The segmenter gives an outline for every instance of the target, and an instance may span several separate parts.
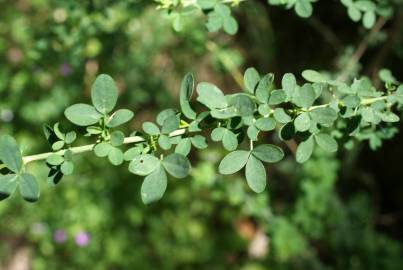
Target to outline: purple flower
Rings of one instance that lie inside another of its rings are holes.
[[[71,72],[71,68],[69,64],[67,63],[65,63],[61,65],[59,69],[60,74],[63,76],[68,76]]]
[[[55,231],[53,237],[54,241],[58,243],[62,243],[65,242],[67,237],[65,231],[61,229],[59,229]]]
[[[83,231],[82,231],[77,234],[76,234],[75,238],[75,242],[78,246],[82,247],[88,245],[90,238],[89,234]]]

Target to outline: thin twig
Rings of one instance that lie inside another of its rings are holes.
[[[379,17],[379,18],[374,26],[370,32],[361,42],[347,64],[343,72],[338,76],[337,80],[341,81],[345,81],[348,78],[349,74],[357,63],[358,63],[366,51],[368,47],[369,43],[374,36],[379,32],[386,22],[386,19],[383,17]]]

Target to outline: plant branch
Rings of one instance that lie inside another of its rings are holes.
[[[55,152],[50,152],[34,155],[27,156],[23,157],[23,161],[25,165],[33,161],[44,160],[46,159],[53,154],[61,155],[65,155],[64,154],[67,149],[66,149]],[[82,153],[92,151],[96,144],[91,144],[87,145],[69,148],[74,154]],[[138,143],[146,141],[146,139],[140,136],[132,136],[130,137],[126,137],[124,140],[123,144],[129,144]],[[186,133],[186,129],[179,129],[174,131],[169,134],[170,137],[174,137],[182,135]],[[1,168],[2,164],[1,166],[0,164],[0,170]]]

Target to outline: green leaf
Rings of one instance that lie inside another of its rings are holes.
[[[190,169],[190,163],[188,159],[184,156],[180,154],[176,153],[173,153],[163,159],[162,163],[167,172],[171,175],[176,178],[182,178],[186,177],[189,173]]]
[[[214,8],[215,4],[216,6],[217,0],[197,0],[197,4],[204,10],[205,9],[210,9]]]
[[[149,154],[145,154],[137,156],[130,162],[129,167],[129,171],[136,175],[145,176],[149,174],[155,170],[159,165],[160,164],[160,160],[154,156]]]
[[[62,164],[64,161],[64,157],[58,154],[51,154],[46,160],[48,164],[56,166]]]
[[[162,126],[161,131],[164,134],[168,134],[179,128],[180,122],[180,121],[179,117],[175,114],[170,116],[165,119]]]
[[[348,14],[351,19],[355,22],[357,22],[361,19],[361,15],[362,15],[359,9],[357,9],[354,5],[350,5],[348,8]]]
[[[310,0],[296,0],[295,6],[295,10],[298,16],[302,17],[303,18],[307,18],[311,16],[313,11],[313,8],[311,3]]]
[[[138,156],[142,153],[143,147],[138,145],[136,146],[131,148],[127,150],[124,154],[124,159],[125,161],[129,161],[133,160],[136,156]]]
[[[284,154],[283,150],[279,147],[275,145],[269,144],[263,144],[256,147],[252,150],[252,155],[253,155],[260,160],[266,162],[270,163],[274,163],[278,162],[283,159],[284,155]]]
[[[238,116],[238,112],[236,108],[234,107],[229,107],[227,108],[216,110],[215,109],[211,110],[211,115],[213,118],[222,119],[227,119],[232,118],[236,116]]]
[[[359,106],[361,101],[360,98],[355,95],[347,95],[342,99],[343,105],[349,108],[355,108]]]
[[[111,133],[110,141],[112,146],[119,146],[123,144],[125,136],[123,132],[121,131],[115,131]]]
[[[329,125],[333,123],[337,118],[337,113],[334,109],[327,107],[323,107],[325,108],[317,108],[313,110],[309,113],[313,120],[320,124],[327,125]]]
[[[65,175],[71,175],[73,173],[74,169],[74,165],[73,163],[69,161],[65,161],[61,166],[60,168],[62,173]]]
[[[108,143],[104,142],[98,143],[100,144],[95,145],[94,150],[95,155],[99,157],[104,157],[108,156],[109,153],[113,147]]]
[[[293,97],[295,89],[297,85],[295,76],[291,73],[285,73],[282,79],[282,88],[285,92],[289,100]]]
[[[18,176],[14,174],[2,175],[0,173],[0,200],[3,200],[10,196],[15,190],[18,184]]]
[[[380,115],[382,120],[382,121],[387,122],[399,122],[400,119],[398,115],[397,115],[392,112],[387,112],[385,113],[384,113]]]
[[[208,147],[207,143],[206,142],[206,138],[200,135],[196,135],[190,138],[191,142],[196,148],[200,149],[204,149]]]
[[[302,163],[306,162],[309,159],[313,152],[314,146],[314,140],[312,136],[311,136],[305,141],[301,142],[298,146],[296,154],[296,158],[297,162]]]
[[[381,69],[378,73],[379,77],[383,82],[393,84],[397,82],[396,78],[395,78],[390,70],[383,68],[385,69]]]
[[[270,92],[274,86],[273,85],[274,75],[270,73],[268,74],[266,74],[259,82],[257,86],[255,91],[255,95],[258,100],[263,103],[267,103],[270,95]]]
[[[88,126],[92,125],[96,123],[100,120],[102,116],[94,107],[87,104],[76,104],[67,108],[64,113],[67,119],[74,124],[80,126]]]
[[[276,126],[276,121],[271,117],[267,117],[269,118],[262,117],[264,118],[260,118],[254,123],[257,128],[262,131],[269,131],[274,130]]]
[[[314,70],[304,70],[302,73],[302,77],[306,80],[310,82],[317,83],[326,83],[327,81],[325,77],[321,74],[318,72]]]
[[[251,152],[242,150],[238,150],[233,152],[232,152],[225,156],[219,165],[219,172],[222,174],[232,174],[239,171],[240,170],[245,166],[249,158]]]
[[[134,113],[131,111],[127,109],[119,109],[110,116],[106,124],[107,126],[107,127],[111,128],[119,126],[128,122],[134,117]]]
[[[309,108],[314,102],[316,98],[315,90],[314,89],[311,84],[307,83],[301,87],[294,92],[293,101],[293,103],[300,107],[305,108]]]
[[[160,131],[157,125],[151,122],[144,122],[142,125],[142,127],[145,133],[146,133],[153,136],[161,134],[160,133]]]
[[[123,163],[124,159],[124,156],[122,151],[118,148],[112,147],[108,154],[108,159],[111,163],[113,165],[117,166]]]
[[[253,141],[257,141],[258,139],[259,130],[256,126],[252,125],[250,125],[247,130],[247,134],[249,139]]]
[[[338,145],[335,139],[331,136],[327,134],[323,133],[320,133],[315,135],[315,139],[320,148],[328,152],[336,152],[338,148]]]
[[[25,200],[29,202],[34,202],[38,200],[40,195],[39,187],[37,183],[36,179],[33,175],[25,173],[24,173],[19,176],[19,183],[20,181],[19,187],[20,193],[24,199]]]
[[[269,105],[267,104],[261,104],[260,106],[259,104],[258,110],[259,114],[265,117],[268,117],[270,115],[271,111],[271,109]]]
[[[145,178],[142,184],[141,189],[141,197],[144,204],[147,204],[160,200],[163,196],[166,190],[167,186],[167,176],[164,169],[160,164],[153,172],[146,177]]]
[[[209,32],[214,32],[219,30],[223,25],[223,21],[221,16],[215,12],[212,12],[208,13],[208,20],[206,24],[206,26]]]
[[[213,130],[211,134],[211,137],[213,141],[217,142],[222,140],[223,137],[226,130],[226,129],[222,127],[218,127],[214,129]]]
[[[363,20],[363,24],[365,28],[369,29],[373,27],[375,23],[376,19],[376,16],[374,12],[372,11],[368,11],[364,13]]]
[[[180,91],[180,104],[182,112],[186,117],[193,120],[196,119],[196,113],[191,107],[189,102],[191,98],[193,93],[194,83],[194,78],[192,74],[188,72],[188,75],[187,73],[182,81]]]
[[[180,155],[186,156],[188,155],[191,149],[191,142],[189,138],[184,138],[178,143],[175,149],[175,153],[182,154]]]
[[[67,144],[71,144],[76,140],[77,136],[76,132],[75,131],[71,131],[71,132],[66,133],[65,139],[65,143]]]
[[[310,128],[311,124],[311,122],[309,114],[310,113],[304,112],[299,115],[298,115],[294,121],[294,125],[296,130],[302,132],[306,131]]]
[[[64,153],[64,159],[67,161],[72,161],[73,157],[73,153],[74,154],[70,149],[67,149]]]
[[[228,151],[233,151],[237,148],[238,144],[237,136],[231,131],[227,129],[224,129],[222,140],[224,148]]]
[[[112,111],[116,104],[118,96],[117,88],[114,81],[110,76],[105,74],[100,74],[96,79],[92,86],[91,90],[91,94],[92,102],[95,108],[102,114],[106,114]]]
[[[266,186],[267,179],[266,178],[266,171],[264,166],[263,163],[256,158],[252,155],[251,155],[248,160],[246,166],[245,173],[247,182],[249,186],[254,192],[259,193],[263,192]]]
[[[157,114],[156,121],[161,127],[163,125],[165,120],[168,118],[177,114],[175,110],[173,109],[166,109]]]
[[[252,67],[251,67],[247,69],[244,74],[244,83],[247,91],[253,94],[255,92],[255,88],[257,85],[260,79],[260,76],[256,69]]]
[[[2,135],[0,138],[0,159],[7,167],[7,168],[15,173],[19,173],[21,170],[23,166],[23,162],[21,153],[17,143],[14,138],[8,135]]]
[[[231,96],[230,95],[229,101],[229,105],[234,107],[237,114],[237,115],[242,116],[250,116],[254,114],[255,109],[255,105],[251,98],[243,94],[239,94]]]
[[[165,150],[169,150],[172,146],[172,144],[169,136],[165,135],[161,134],[163,135],[160,135],[158,139],[158,143],[161,148]]]
[[[272,105],[277,105],[282,103],[286,101],[287,97],[287,95],[285,91],[281,90],[273,90],[271,93],[269,100],[269,104]]]
[[[197,99],[198,101],[206,106],[211,109],[222,109],[228,106],[227,100],[222,92],[219,88],[212,84],[204,82],[197,84],[197,90],[198,95]]]
[[[237,33],[238,29],[238,24],[234,17],[232,16],[228,16],[224,18],[223,23],[223,27],[224,31],[230,35],[233,35]]]
[[[273,115],[276,121],[280,123],[286,123],[291,122],[292,119],[291,118],[285,111],[283,108],[276,108],[274,111]]]

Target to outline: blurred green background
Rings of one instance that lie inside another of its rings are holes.
[[[31,164],[29,169],[42,176],[40,202],[33,204],[24,203],[17,195],[0,203],[0,269],[240,269],[244,270],[323,269],[403,269],[403,186],[401,172],[403,137],[401,133],[373,153],[366,144],[358,144],[351,150],[331,155],[317,151],[310,161],[303,165],[296,164],[290,149],[285,160],[274,166],[269,166],[269,189],[257,196],[246,185],[243,177],[225,177],[217,174],[217,164],[226,152],[218,145],[211,145],[208,149],[190,154],[193,166],[190,178],[170,182],[163,200],[145,207],[140,198],[141,179],[129,173],[126,166],[113,167],[106,161],[87,153],[77,157],[75,173],[55,187],[47,187],[45,166],[41,163]],[[206,33],[203,16],[188,18],[179,34],[172,30],[172,20],[157,10],[152,0],[130,0],[112,1],[0,0],[0,134],[14,134],[22,147],[24,155],[50,151],[40,128],[43,123],[53,123],[62,119],[64,109],[72,103],[89,101],[90,86],[98,73],[108,73],[117,81],[120,91],[119,107],[128,107],[137,113],[125,133],[138,129],[144,120],[152,120],[161,109],[177,106],[180,80],[186,72],[193,71],[198,81],[210,81],[228,93],[239,90],[237,82],[245,68],[252,65],[262,72],[274,72],[278,78],[285,72],[300,73],[303,69],[312,68],[338,75],[368,32],[362,26],[351,21],[338,1],[319,1],[315,6],[314,16],[303,20],[293,13],[277,7],[269,7],[265,1],[249,1],[234,11],[241,28],[235,37],[222,33]],[[382,30],[372,37],[360,64],[356,65],[350,75],[366,74],[379,84],[377,73],[381,67],[389,67],[397,78],[402,80],[403,34],[401,1],[393,1],[395,13]],[[266,140],[279,142],[278,138],[269,136]],[[61,124],[68,129],[69,125],[64,119]]]

